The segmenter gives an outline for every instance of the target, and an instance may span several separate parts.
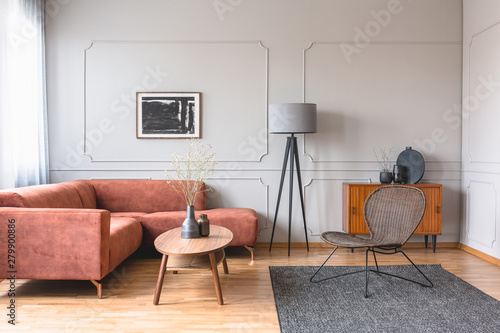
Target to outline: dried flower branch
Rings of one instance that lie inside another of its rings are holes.
[[[209,144],[204,145],[197,139],[186,140],[187,150],[187,155],[172,154],[172,168],[178,181],[170,181],[175,178],[167,171],[165,171],[168,182],[175,191],[183,198],[187,205],[194,205],[197,194],[206,191],[210,188],[202,189],[203,183],[213,174],[214,168],[217,162],[214,161],[215,153],[209,151],[213,147]]]
[[[385,147],[380,149],[380,155],[378,155],[376,150],[373,146],[373,151],[377,159],[377,160],[382,172],[390,172],[391,170],[391,164],[390,157],[392,153],[392,147],[390,148],[388,152],[387,151]]]

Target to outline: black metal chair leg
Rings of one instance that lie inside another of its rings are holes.
[[[313,275],[310,279],[310,282],[313,283],[317,283],[328,280],[340,277],[354,274],[364,272],[364,270],[360,270],[352,272],[341,274],[324,278],[319,280],[313,281],[314,278],[320,271],[336,250],[337,250],[338,246],[337,245],[324,262]]]
[[[418,281],[403,277],[403,276],[396,275],[382,271],[370,270],[376,273],[385,275],[401,279],[410,282],[415,283],[424,287],[433,287],[433,284],[427,276],[419,269],[403,251],[399,250],[393,253],[385,253],[379,252],[377,253],[385,254],[389,254],[402,253],[412,265],[429,283],[429,285],[419,282]]]
[[[375,251],[372,251],[376,267],[378,273],[380,271],[379,268],[375,253]]]
[[[331,279],[349,275],[364,272],[365,274],[365,286],[364,297],[368,298],[369,271],[376,273],[379,275],[385,275],[401,279],[410,282],[415,283],[424,287],[432,287],[434,286],[430,279],[422,272],[404,252],[398,249],[393,249],[396,251],[389,253],[377,251],[376,252],[375,248],[369,248],[366,250],[365,263],[365,268],[362,270],[341,274],[335,276],[327,277],[319,280],[313,281],[316,276],[328,261],[336,250],[337,250],[338,246],[337,245],[334,249],[323,263],[310,278],[310,283],[316,283]],[[406,258],[419,273],[426,279],[429,284],[425,284],[411,279],[396,275],[381,271],[380,271],[376,257],[375,252],[382,254],[391,254],[402,253]],[[368,253],[370,250],[373,254],[375,261],[376,269],[368,269]]]
[[[336,246],[327,258],[323,263],[317,270],[310,279],[310,282],[315,283],[319,282],[322,280],[314,282],[313,279],[323,267],[333,254],[336,250],[337,250],[338,246]]]
[[[368,268],[368,253],[369,249],[366,250],[365,268],[365,290],[364,297],[367,298],[368,296],[368,283],[369,279]]]
[[[421,285],[425,287],[433,287],[433,284],[427,276],[420,270],[406,254],[402,251],[397,251],[400,252],[407,258],[407,259],[418,271],[430,284],[431,285],[427,285],[411,280],[406,279],[411,282],[414,282]]]

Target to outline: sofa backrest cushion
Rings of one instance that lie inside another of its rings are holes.
[[[95,189],[97,201],[97,208],[104,209],[114,212],[141,212],[150,213],[166,211],[186,211],[186,204],[183,198],[178,194],[166,180],[114,180],[90,180],[88,181]],[[194,206],[196,211],[206,209],[206,193],[202,192],[197,195]]]
[[[86,182],[81,181],[71,181],[58,184],[37,185],[5,190],[0,191],[0,206],[9,207],[42,208],[87,208],[89,209],[96,208],[96,198],[94,188]]]
[[[90,209],[97,209],[97,202],[96,193],[94,187],[85,180],[76,180],[68,182],[60,184],[65,184],[73,187],[78,193],[82,202],[83,208]]]

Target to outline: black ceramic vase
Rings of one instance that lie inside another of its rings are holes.
[[[380,178],[379,176],[380,183],[387,184],[388,184],[392,183],[393,177],[393,176],[392,172],[380,172]]]
[[[195,213],[194,206],[188,204],[187,209],[186,218],[183,223],[182,225],[181,234],[181,238],[199,238],[200,236],[199,225],[195,218]]]

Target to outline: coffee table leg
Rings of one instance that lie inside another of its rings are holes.
[[[168,257],[167,255],[163,254],[159,273],[158,278],[156,289],[153,302],[154,305],[158,305],[161,293],[164,278],[165,274]]]
[[[217,268],[217,264],[215,254],[213,252],[209,254],[209,256],[211,264],[212,273],[214,281],[217,297],[218,303],[219,305],[223,305],[223,299],[220,282]]]
[[[229,274],[228,266],[227,263],[225,253],[224,254],[224,258],[222,262],[223,264],[224,272],[225,274]],[[222,251],[224,251],[223,249]]]

